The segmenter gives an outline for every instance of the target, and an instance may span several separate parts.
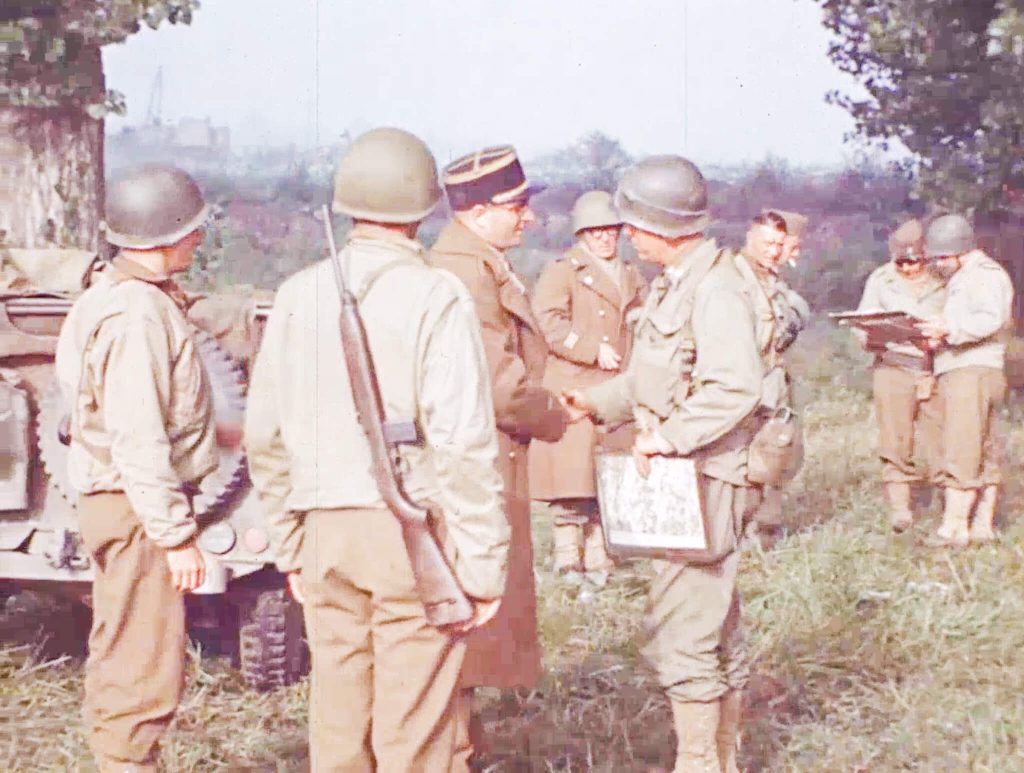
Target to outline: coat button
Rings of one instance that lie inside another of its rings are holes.
[[[605,342],[609,342],[609,336],[606,335],[602,337],[602,341]]]
[[[508,455],[509,458],[511,459],[515,459],[516,455],[516,452],[514,451],[510,451]]]
[[[598,311],[598,315],[601,317],[607,316],[605,310],[602,309]]]

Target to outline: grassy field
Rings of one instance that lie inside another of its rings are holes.
[[[1001,512],[1005,539],[995,546],[952,553],[918,547],[915,540],[936,526],[937,501],[929,507],[914,532],[897,538],[887,531],[873,448],[875,434],[866,376],[847,341],[833,330],[812,330],[793,357],[800,401],[805,410],[808,452],[806,468],[789,491],[787,513],[790,535],[768,554],[751,548],[744,559],[741,577],[748,637],[756,662],[741,762],[747,771],[1024,771],[1024,526],[1014,515],[1024,501],[1020,480],[1011,473]],[[584,604],[551,580],[546,517],[535,513],[541,622],[547,670],[541,689],[527,694],[485,693],[484,716],[492,744],[484,757],[492,771],[643,771],[658,765],[671,767],[673,744],[667,704],[637,657],[634,636],[643,606],[648,566],[640,561],[621,568],[608,589]],[[247,692],[225,664],[193,654],[189,693],[164,754],[167,771],[289,771],[305,769],[305,684],[267,695]],[[15,634],[9,618],[0,652],[0,768],[14,771],[89,770],[78,715],[81,661],[74,656],[47,660],[33,643],[54,621],[21,621]],[[1024,402],[1014,399],[1004,413],[1011,465],[1024,448]]]

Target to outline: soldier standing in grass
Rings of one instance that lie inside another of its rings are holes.
[[[783,357],[809,320],[809,310],[805,301],[789,287],[778,273],[788,242],[790,256],[794,249],[799,253],[799,241],[791,241],[786,220],[779,212],[767,211],[754,217],[748,230],[744,246],[735,257],[736,268],[745,279],[747,293],[753,307],[757,324],[758,345],[764,370],[761,404],[766,411],[774,412],[792,408],[790,379]],[[782,533],[782,492],[780,488],[765,485],[761,502],[748,529],[766,549],[774,545]],[[790,217],[796,222],[797,215],[790,213]]]
[[[735,773],[742,693],[750,671],[743,640],[736,580],[740,557],[739,546],[745,523],[759,499],[759,490],[746,480],[748,449],[758,423],[754,416],[760,400],[763,376],[754,312],[732,255],[704,234],[710,223],[705,180],[695,165],[679,156],[653,156],[626,170],[616,192],[615,203],[639,257],[665,267],[653,284],[634,328],[634,348],[626,371],[599,386],[564,393],[574,420],[588,414],[608,424],[636,417],[641,428],[632,451],[642,475],[652,455],[683,456],[695,459],[703,503],[712,533],[706,564],[679,559],[657,562],[644,620],[646,639],[643,651],[670,699],[678,742],[675,770],[681,773]]]
[[[1007,386],[1004,371],[1005,354],[1012,324],[1013,284],[1005,269],[976,246],[974,230],[963,215],[951,214],[938,217],[927,228],[924,249],[932,270],[947,281],[945,301],[941,313],[929,318],[920,328],[935,347],[935,370],[942,421],[942,454],[938,478],[946,493],[943,520],[932,545],[962,548],[971,542],[982,543],[996,539],[993,522],[1001,476],[1001,442],[996,425],[996,412],[1005,400]]]
[[[572,214],[573,229],[578,241],[563,257],[546,266],[534,289],[533,309],[549,347],[543,385],[558,395],[563,389],[587,387],[601,383],[616,374],[628,359],[632,339],[625,320],[627,313],[641,303],[645,282],[637,269],[618,258],[618,238],[623,224],[606,191],[589,191],[576,200]],[[535,440],[530,447],[530,492],[533,499],[547,501],[553,518],[554,566],[556,573],[573,585],[585,579],[602,588],[614,564],[606,553],[597,502],[593,453],[599,440],[596,425],[586,418],[570,426],[561,440],[551,444]]]
[[[174,716],[184,688],[186,630],[183,594],[203,583],[206,565],[194,541],[198,529],[187,490],[218,467],[212,393],[183,308],[183,296],[171,277],[190,268],[208,212],[198,185],[185,172],[166,166],[145,166],[128,172],[108,188],[104,225],[106,240],[119,251],[72,307],[61,331],[56,352],[56,372],[70,409],[69,476],[81,495],[77,508],[81,535],[95,571],[92,593],[93,620],[85,672],[84,720],[87,739],[101,773],[141,773],[158,770],[159,743]]]
[[[940,401],[936,394],[932,354],[912,345],[880,342],[860,333],[863,345],[873,356],[873,394],[879,429],[878,453],[882,463],[882,479],[890,510],[890,524],[896,532],[903,532],[913,524],[911,487],[931,478],[936,473],[942,428]],[[890,235],[888,244],[890,261],[876,269],[868,278],[858,311],[900,311],[925,319],[941,314],[945,301],[945,288],[942,280],[926,268],[924,254],[924,232],[922,223],[915,219],[903,224]],[[925,464],[923,469],[914,458],[921,456]]]
[[[538,640],[527,461],[530,440],[556,441],[565,432],[566,416],[556,397],[541,384],[548,349],[531,308],[523,284],[506,257],[506,251],[521,244],[525,227],[537,221],[528,200],[543,187],[528,184],[514,148],[508,145],[483,149],[452,162],[444,170],[444,183],[453,217],[431,248],[431,263],[448,270],[461,280],[473,298],[486,352],[498,431],[498,467],[504,482],[505,512],[512,530],[508,577],[501,609],[493,621],[470,634],[462,679],[460,762],[465,762],[482,737],[476,715],[472,713],[472,689],[479,686],[532,688],[540,674],[540,645]]]
[[[268,510],[280,568],[303,605],[312,660],[310,723],[311,766],[313,771],[465,771],[455,762],[457,688],[467,644],[459,632],[436,629],[427,623],[399,522],[385,505],[371,470],[371,452],[354,407],[338,323],[341,306],[330,260],[324,260],[293,275],[279,288],[252,374],[244,438],[254,485]],[[339,259],[360,310],[389,420],[414,422],[422,439],[401,449],[404,485],[413,501],[433,501],[443,514],[436,531],[460,585],[477,607],[471,627],[495,615],[505,583],[509,531],[499,498],[501,482],[495,467],[497,441],[485,359],[470,297],[455,278],[428,265],[424,248],[414,239],[419,224],[433,211],[441,196],[434,159],[422,141],[401,129],[374,129],[355,140],[340,163],[335,180],[334,209],[353,218],[354,224]]]

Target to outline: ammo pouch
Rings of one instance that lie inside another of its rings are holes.
[[[776,487],[780,487],[794,478],[802,466],[804,455],[802,424],[798,416],[788,406],[772,412],[754,435],[749,447],[747,478],[751,483]]]

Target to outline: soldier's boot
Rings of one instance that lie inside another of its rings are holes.
[[[720,701],[720,716],[716,736],[717,750],[721,767],[721,773],[739,773],[737,758],[739,747],[739,736],[742,719],[742,692],[738,690],[730,690],[723,695]]]
[[[584,569],[582,559],[584,543],[583,527],[580,523],[560,522],[556,520],[553,526],[553,537],[554,569],[557,575],[571,583],[577,583],[582,581]]]
[[[583,527],[584,531],[583,561],[586,579],[598,587],[604,587],[607,583],[609,575],[614,567],[614,563],[607,552],[605,544],[603,530],[600,522],[591,522]]]
[[[969,534],[970,541],[976,543],[985,543],[995,541],[997,537],[994,527],[994,519],[999,487],[995,485],[988,485],[982,489],[975,509],[975,513],[970,525]]]
[[[671,701],[677,742],[677,751],[674,773],[721,773],[717,739],[721,710],[720,702],[716,700],[711,702],[683,702]]]
[[[890,508],[890,524],[894,532],[901,533],[910,528],[913,523],[913,512],[911,506],[911,487],[909,483],[901,482],[887,482],[884,486],[885,492]]]
[[[958,489],[946,487],[944,491],[944,508],[942,522],[936,534],[924,542],[930,547],[942,547],[965,548],[969,543],[969,518],[978,493],[976,489]]]

